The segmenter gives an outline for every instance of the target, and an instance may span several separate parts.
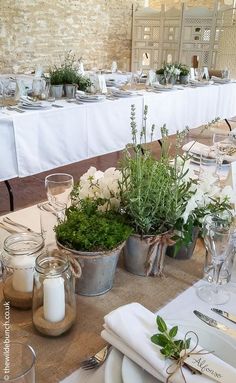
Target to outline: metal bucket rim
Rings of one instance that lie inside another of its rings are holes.
[[[104,257],[113,255],[116,252],[121,250],[124,246],[126,242],[127,241],[125,241],[120,244],[115,248],[107,251],[93,252],[80,251],[76,250],[66,247],[63,245],[57,240],[56,242],[59,247],[59,248],[63,248],[63,249],[81,257],[86,258],[90,258],[88,259],[95,258]]]

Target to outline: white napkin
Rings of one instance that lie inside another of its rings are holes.
[[[221,77],[212,76],[211,79],[212,80],[216,83],[222,83],[222,84],[230,82],[230,79],[220,78]]]
[[[84,70],[84,66],[82,61],[80,61],[79,64],[78,68],[78,72],[79,74],[84,75],[85,71]]]
[[[120,307],[109,314],[105,316],[105,330],[102,331],[102,337],[127,356],[147,371],[158,379],[164,382],[168,376],[166,372],[167,367],[173,363],[173,361],[163,358],[165,357],[160,353],[159,348],[151,342],[150,337],[154,334],[158,332],[156,324],[156,316],[137,302]],[[185,368],[183,368],[187,383],[212,383],[212,380],[203,375],[193,375]],[[207,355],[208,360],[213,360],[220,365],[224,366],[234,374],[236,373],[234,368],[212,354]],[[177,383],[184,383],[180,371],[176,373],[171,381]],[[178,334],[179,338],[184,338],[184,334]],[[201,346],[198,346],[196,351],[200,350]]]
[[[27,95],[27,91],[23,80],[21,79],[16,79],[16,83],[15,100],[18,101],[19,101],[22,96],[26,96]]]
[[[202,155],[206,157],[212,158],[216,158],[216,153],[213,146],[208,146],[203,144],[196,141],[190,141],[189,143],[185,144],[182,148],[182,150],[188,152],[192,154]],[[236,161],[236,154],[235,154],[231,156],[227,155],[224,156],[224,160],[225,160],[230,163]]]
[[[148,86],[150,85],[151,87],[152,85],[156,80],[156,75],[155,71],[151,70],[149,70],[147,77],[146,84]]]
[[[95,74],[91,76],[90,77],[90,78],[93,84],[96,93],[97,91],[103,93],[101,94],[106,94],[107,92],[107,88],[106,83],[105,76],[100,74]]]

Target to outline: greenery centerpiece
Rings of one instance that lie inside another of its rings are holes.
[[[57,241],[60,246],[69,251],[80,263],[82,270],[82,276],[77,283],[76,290],[79,294],[86,295],[99,295],[109,290],[112,286],[118,258],[126,240],[132,232],[132,228],[125,222],[125,217],[119,213],[118,183],[120,176],[120,172],[113,168],[108,169],[103,173],[92,166],[80,179],[79,183],[74,188],[72,194],[72,206],[66,210],[66,216],[64,222],[60,223],[55,229]]]
[[[232,211],[232,207],[236,202],[236,197],[231,185],[225,185],[222,189],[217,183],[217,179],[212,173],[208,172],[199,176],[195,174],[193,169],[190,169],[190,159],[186,160],[184,165],[185,169],[189,169],[188,173],[186,173],[186,181],[190,180],[196,180],[191,186],[191,190],[194,191],[186,206],[184,213],[175,223],[175,237],[176,243],[173,249],[168,249],[168,255],[175,256],[178,258],[189,258],[192,254],[197,238],[202,236],[202,224],[205,216],[209,214],[219,214],[226,211]]]
[[[189,80],[190,69],[187,65],[179,64],[179,71],[180,69],[179,79],[181,84],[187,84]]]
[[[158,161],[152,156],[151,152],[143,146],[146,142],[147,132],[146,119],[147,121],[147,106],[144,110],[144,123],[138,140],[137,126],[135,119],[135,108],[132,104],[131,118],[131,122],[133,141],[132,152],[127,149],[121,165],[122,178],[120,182],[121,194],[121,209],[125,215],[128,221],[133,228],[135,234],[129,238],[125,247],[125,263],[128,270],[129,271],[139,275],[161,275],[163,271],[163,263],[167,246],[173,244],[172,237],[175,224],[183,214],[189,200],[194,192],[191,189],[192,180],[185,181],[185,171],[184,166],[177,166],[177,155],[173,164],[171,164],[170,159],[168,137],[168,131],[164,126],[161,130],[162,134],[162,141],[161,156]],[[154,125],[151,129],[151,141],[154,133]],[[181,135],[177,134],[177,140],[181,140]]]
[[[171,64],[165,63],[164,62],[163,67],[156,71],[158,81],[162,84],[168,85],[169,84],[175,84],[180,74],[180,71],[179,64]]]

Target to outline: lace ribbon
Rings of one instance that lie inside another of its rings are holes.
[[[182,355],[169,366],[167,367],[166,372],[168,375],[168,379],[167,377],[166,383],[169,383],[170,379],[180,370],[184,383],[187,383],[183,370],[183,367],[187,358],[190,356],[195,355],[204,355],[212,353],[213,351],[209,352],[203,349],[200,350],[195,352],[196,349],[199,343],[199,339],[197,334],[193,331],[189,331],[185,334],[184,341],[186,345],[187,337],[189,334],[193,334],[196,338],[196,342],[193,348],[189,350],[185,348],[183,351],[183,355]],[[194,374],[199,371],[193,368],[194,367],[188,366],[186,363],[186,367],[190,369],[193,374]]]
[[[146,275],[162,276],[163,274],[163,268],[165,255],[167,247],[175,244],[175,241],[170,238],[174,235],[170,232],[166,232],[166,233],[152,237],[145,238],[145,240],[148,244],[149,245],[149,249],[146,262]]]

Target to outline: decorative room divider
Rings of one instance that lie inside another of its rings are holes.
[[[183,3],[181,8],[173,8],[166,10],[162,4],[161,10],[157,10],[149,8],[137,9],[133,12],[132,58],[132,71],[136,71],[141,68],[145,70],[160,68],[164,62],[171,63],[180,62],[189,66],[200,67],[205,66],[211,69],[230,67],[234,66],[234,72],[236,72],[235,57],[236,59],[236,36],[235,9],[228,6],[219,7],[217,0],[214,9],[194,7],[188,8]]]

